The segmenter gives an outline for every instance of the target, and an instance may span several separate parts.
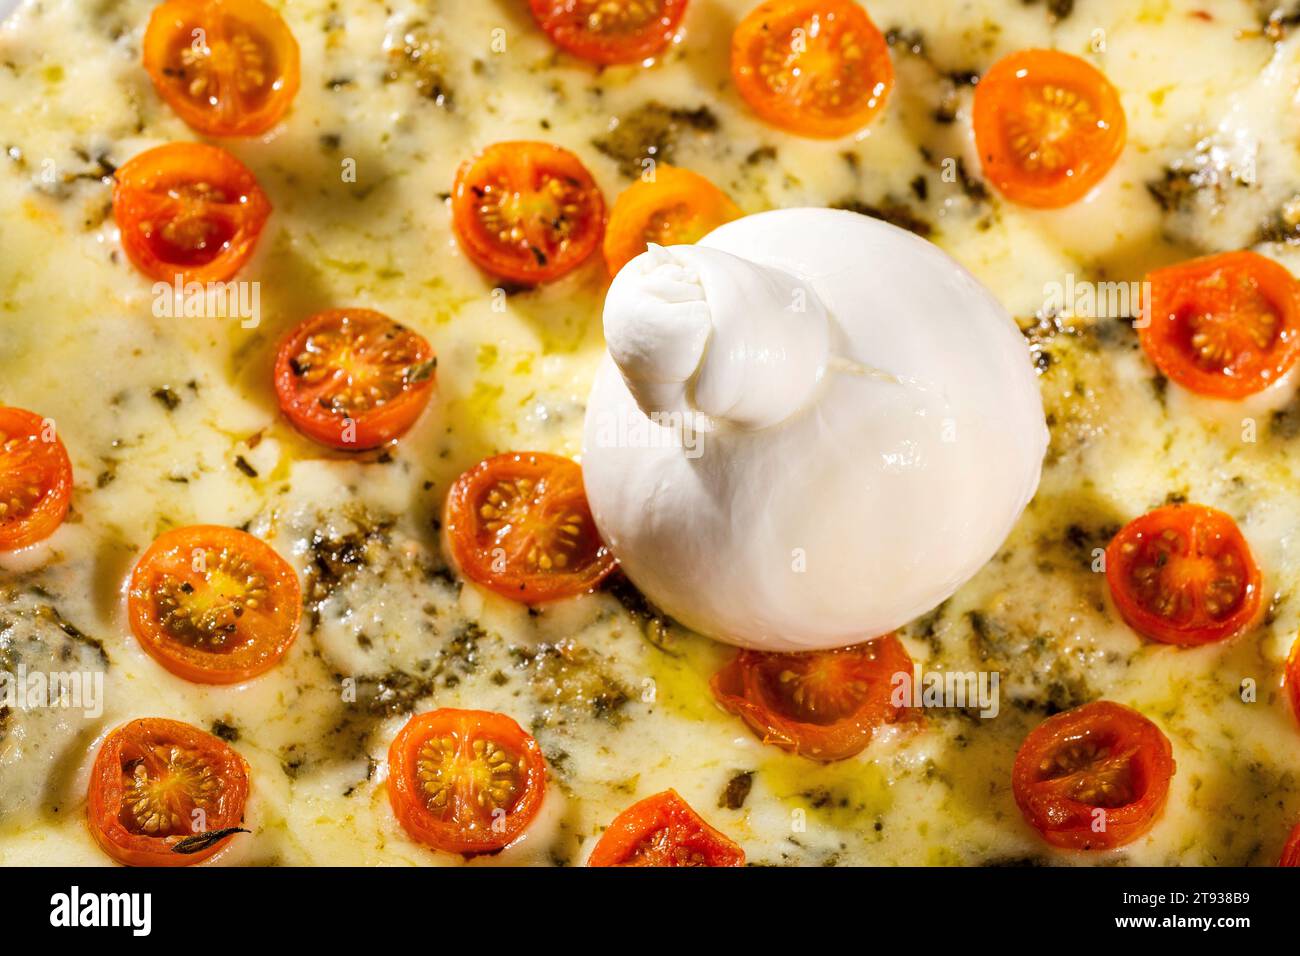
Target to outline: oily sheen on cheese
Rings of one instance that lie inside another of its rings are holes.
[[[94,718],[0,720],[0,864],[106,864],[83,825],[86,765],[100,735],[134,716],[168,716],[222,732],[251,764],[248,828],[218,864],[450,864],[458,861],[411,843],[394,821],[382,787],[386,746],[411,711],[454,705],[507,712],[538,737],[552,777],[542,814],[521,843],[479,864],[581,864],[599,830],[636,798],[671,786],[741,845],[755,864],[974,863],[1003,861],[1271,864],[1300,810],[1300,735],[1278,689],[1281,662],[1298,629],[1296,514],[1300,407],[1255,413],[1207,404],[1155,379],[1125,321],[1043,312],[1048,282],[1138,279],[1150,267],[1285,234],[1283,209],[1300,187],[1300,34],[1262,29],[1271,3],[1218,4],[1207,22],[1192,0],[1092,0],[1061,21],[1021,0],[872,1],[872,19],[890,33],[898,82],[884,115],[863,135],[832,143],[787,137],[754,120],[734,93],[720,54],[749,0],[692,3],[684,41],[657,67],[594,70],[557,54],[514,0],[460,3],[277,2],[302,48],[303,86],[281,130],[231,147],[256,174],[276,209],[244,278],[259,282],[261,322],[155,316],[152,288],[123,258],[108,208],[110,171],[144,148],[193,135],[155,95],[138,62],[148,0],[27,2],[0,31],[0,399],[55,418],[78,475],[71,519],[34,553],[0,559],[0,653],[38,663],[60,653],[61,620],[104,650],[73,639],[77,659],[105,674],[104,714]],[[650,616],[633,594],[610,591],[535,615],[459,583],[442,556],[437,520],[449,482],[485,454],[515,448],[578,454],[587,395],[604,349],[599,316],[607,279],[600,262],[535,293],[500,292],[458,252],[443,199],[461,160],[492,142],[520,138],[552,141],[578,152],[610,200],[638,174],[645,149],[713,180],[746,211],[835,204],[882,214],[922,231],[987,285],[1024,331],[1036,358],[1051,434],[1041,488],[1000,553],[944,606],[901,631],[910,653],[929,670],[999,670],[1003,697],[997,718],[934,710],[923,734],[878,741],[856,759],[823,768],[764,746],[712,703],[706,682],[731,651]],[[300,638],[277,670],[242,687],[201,687],[172,678],[141,651],[126,627],[120,585],[138,555],[161,530],[198,521],[243,526],[271,541],[302,573],[308,605]],[[1122,93],[1131,143],[1092,199],[1052,214],[1012,208],[981,187],[969,132],[970,88],[961,78],[1031,45],[1090,55]],[[1102,696],[1140,708],[1169,735],[1178,764],[1166,813],[1148,836],[1114,853],[1080,858],[1049,849],[1022,821],[1010,796],[1010,764],[1021,739],[1049,712]],[[269,379],[274,342],[308,313],[345,304],[377,308],[420,331],[438,352],[438,394],[430,410],[384,461],[327,455],[279,419]],[[1189,651],[1144,643],[1120,623],[1091,564],[1119,524],[1163,501],[1183,497],[1226,510],[1239,522],[1265,574],[1267,621],[1245,638]],[[1281,240],[1258,247],[1296,270],[1300,256]],[[751,773],[743,805],[725,806],[729,782]]]

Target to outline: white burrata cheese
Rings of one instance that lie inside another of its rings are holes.
[[[765,650],[810,650],[844,646],[888,632],[940,604],[994,555],[1037,487],[1048,434],[1026,343],[1008,314],[982,285],[937,247],[893,226],[848,211],[792,209],[753,215],[723,226],[694,246],[653,247],[620,270],[609,291],[603,314],[608,353],[596,377],[586,417],[583,466],[587,494],[598,527],[627,574],[649,599],[681,623],[721,641]]]

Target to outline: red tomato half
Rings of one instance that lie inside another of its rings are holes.
[[[73,473],[69,457],[52,424],[35,413],[14,407],[0,406],[0,552],[16,550],[46,539],[59,527],[68,512],[73,485]]]
[[[1291,832],[1279,862],[1279,866],[1286,867],[1300,867],[1300,823]]]
[[[320,443],[339,450],[362,450],[374,448],[398,438],[414,424],[432,397],[437,359],[425,338],[380,313],[365,309],[332,309],[310,317],[291,332],[279,346],[273,380],[281,409],[299,431]]]
[[[600,538],[588,506],[580,466],[569,459],[543,453],[509,453],[488,458],[460,476],[450,489],[445,510],[444,528],[451,556],[461,572],[474,582],[508,598],[530,604],[557,600],[589,592],[614,570],[615,560]]]
[[[743,850],[726,836],[708,824],[674,790],[667,790],[638,802],[617,816],[595,846],[588,861],[589,867],[732,867],[744,865],[745,857]]]
[[[670,45],[686,12],[688,0],[529,0],[531,11],[536,21],[558,47],[585,60],[602,64],[636,63],[655,56]]]
[[[831,761],[846,759],[864,750],[880,727],[908,715],[892,705],[892,682],[897,673],[912,674],[913,662],[898,638],[892,634],[853,647],[806,653],[771,653],[743,650],[712,678],[711,687],[721,706],[741,717],[764,742],[814,760]]]
[[[192,526],[165,532],[150,546],[133,569],[128,587],[128,613],[133,633],[150,655],[173,674],[197,683],[224,684],[241,682],[266,672],[284,656],[296,636],[301,613],[301,590],[295,570],[264,541],[236,529],[217,526]]]
[[[1139,327],[1139,341],[1154,364],[1171,380],[1195,392],[1214,398],[1238,400],[1263,390],[1289,372],[1300,357],[1300,282],[1283,266],[1254,252],[1242,251],[1199,258],[1150,273],[1150,320]]]
[[[119,863],[135,866],[182,866],[198,863],[218,853],[234,836],[220,833],[241,825],[249,786],[247,763],[231,747],[216,737],[182,722],[158,718],[137,719],[113,731],[105,740],[93,763],[87,801],[87,814],[90,831],[101,848]]]
[[[1113,600],[1127,624],[1146,638],[1189,647],[1224,640],[1242,632],[1253,622],[1260,605],[1261,575],[1245,540],[1231,516],[1200,505],[1172,505],[1153,510],[1126,525],[1111,542],[1106,551],[1106,575]]]
[[[212,145],[184,142],[160,146],[137,155],[117,170],[112,206],[124,251],[137,268],[156,281],[172,282],[179,275],[182,281],[211,282],[229,280],[250,258],[272,208],[251,171],[228,152]]]
[[[1027,736],[1015,758],[1012,776],[1013,794],[1024,817],[1052,845],[1068,849],[1103,850],[1127,844],[1147,832],[1164,807],[1176,766],[1168,739],[1155,724],[1133,709],[1108,701],[1097,701],[1047,719]]]
[[[462,165],[456,176],[452,199],[453,226],[463,251],[482,269],[501,278],[532,286],[557,279],[580,266],[601,243],[605,226],[604,199],[587,169],[574,154],[555,145],[532,142],[497,143]]]
[[[537,815],[544,796],[546,774],[544,760],[537,742],[506,715],[490,712],[447,708],[413,716],[390,745],[388,791],[394,814],[412,838],[435,849],[469,855],[498,851],[517,839]]]
[[[1002,59],[984,74],[976,88],[972,117],[977,147],[985,175],[1006,198],[1029,207],[1058,208],[1082,199],[1110,171],[1123,151],[1126,139],[1126,119],[1117,91],[1101,72],[1082,59],[1058,50],[1021,50]]]
[[[837,138],[857,132],[871,123],[883,108],[895,81],[887,41],[860,4],[849,0],[767,0],[753,9],[738,25],[732,39],[731,70],[737,91],[762,120],[795,134],[821,138]]]
[[[251,136],[266,132],[280,120],[294,99],[299,86],[299,48],[291,31],[278,12],[258,0],[167,0],[155,8],[145,31],[142,60],[159,94],[187,124],[202,134],[218,137]]]

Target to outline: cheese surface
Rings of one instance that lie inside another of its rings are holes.
[[[696,0],[680,43],[656,66],[596,69],[556,52],[519,2],[275,1],[302,47],[302,87],[286,120],[266,137],[224,143],[254,171],[275,208],[255,256],[238,278],[257,284],[257,323],[219,315],[174,316],[122,253],[110,208],[112,170],[147,147],[196,137],[157,96],[139,61],[148,0],[27,0],[0,30],[0,399],[53,419],[77,474],[70,518],[46,543],[0,559],[0,665],[103,673],[103,711],[0,712],[0,865],[106,865],[84,824],[86,773],[99,737],[135,716],[168,716],[222,734],[251,764],[247,828],[213,864],[460,864],[411,841],[393,819],[384,786],[387,745],[411,713],[446,706],[503,711],[538,737],[551,773],[543,810],[520,843],[472,865],[581,864],[606,823],[638,798],[672,787],[759,864],[954,864],[997,863],[1272,864],[1300,812],[1300,735],[1281,690],[1281,666],[1300,626],[1295,587],[1300,568],[1300,407],[1289,388],[1234,406],[1195,398],[1155,375],[1121,306],[1095,318],[1070,294],[1088,283],[1137,282],[1147,270],[1206,252],[1252,247],[1300,271],[1300,31],[1268,19],[1272,3],[1097,0],[1075,6],[1007,0],[874,0],[867,9],[889,38],[898,81],[883,115],[860,136],[832,142],[798,139],[762,125],[741,103],[728,77],[727,43],[749,0]],[[707,680],[732,652],[659,617],[625,586],[532,613],[461,582],[444,558],[438,525],[446,489],[462,470],[498,450],[580,451],[585,401],[604,349],[599,314],[608,278],[600,261],[535,292],[499,288],[457,250],[446,201],[457,165],[482,147],[510,138],[552,141],[578,153],[610,201],[655,159],[696,170],[746,210],[832,205],[865,211],[925,234],[981,280],[1019,323],[1036,363],[1052,436],[1040,489],[1000,553],[953,598],[900,633],[926,672],[998,672],[999,710],[931,709],[923,732],[884,736],[856,758],[822,767],[764,745],[713,703]],[[122,585],[136,558],[161,531],[198,522],[244,527],[269,541],[301,572],[307,605],[300,636],[280,666],[248,684],[213,688],[175,679],[142,651],[127,626]],[[970,132],[971,78],[1011,50],[1051,46],[1089,58],[1121,91],[1130,140],[1117,166],[1088,200],[1052,213],[1015,208],[981,183]],[[1083,854],[1051,850],[1021,818],[1010,795],[1010,766],[1023,736],[1049,714],[1100,697],[1137,707],[1168,734],[1178,766],[1165,813],[1145,837],[1114,852]],[[278,414],[270,374],[276,341],[310,313],[343,305],[376,308],[425,335],[438,353],[436,398],[415,429],[384,454],[334,455],[298,436]],[[1252,631],[1224,644],[1188,650],[1145,642],[1121,623],[1093,562],[1122,523],[1170,499],[1213,505],[1236,518],[1264,574],[1265,618]]]

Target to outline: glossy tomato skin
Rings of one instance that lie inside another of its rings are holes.
[[[224,149],[206,144],[185,142],[167,144],[138,154],[117,170],[113,194],[113,214],[120,231],[122,247],[133,264],[148,277],[160,282],[209,282],[229,280],[250,258],[272,209],[252,172]]]
[[[20,550],[48,538],[63,522],[69,510],[73,485],[73,472],[69,456],[52,423],[33,412],[9,406],[0,406],[0,552]]]
[[[855,133],[869,125],[883,109],[895,81],[887,41],[860,5],[852,0],[764,0],[739,23],[732,38],[731,73],[738,92],[754,112],[767,123],[798,135],[832,140]]]
[[[1297,824],[1290,834],[1279,862],[1280,867],[1300,867],[1300,824]]]
[[[1063,207],[1082,199],[1106,176],[1123,152],[1127,134],[1125,114],[1117,91],[1101,72],[1080,57],[1054,50],[1031,49],[1014,52],[996,63],[980,80],[975,92],[972,116],[976,142],[985,176],[1009,200],[1029,207],[1047,209]]]
[[[1138,325],[1139,339],[1148,357],[1170,380],[1200,395],[1225,400],[1240,400],[1270,387],[1294,368],[1300,356],[1300,283],[1285,267],[1252,251],[1238,251],[1203,257],[1151,272],[1146,278],[1150,289],[1150,320]]]
[[[330,309],[308,318],[282,340],[275,361],[274,385],[281,410],[300,433],[325,446],[342,451],[370,450],[398,439],[414,425],[430,401],[434,391],[436,359],[428,340],[379,312],[366,309]]]
[[[1129,843],[1146,833],[1164,808],[1176,766],[1169,740],[1155,724],[1133,709],[1108,701],[1097,701],[1049,718],[1028,734],[1015,759],[1012,775],[1013,795],[1024,818],[1049,843],[1060,848],[1080,850],[1107,850]]]
[[[557,280],[582,265],[599,246],[604,234],[606,214],[604,200],[590,173],[576,155],[553,144],[521,141],[493,144],[459,168],[452,192],[452,222],[460,247],[479,268],[502,279],[530,286]]]
[[[204,135],[216,137],[243,137],[259,135],[274,127],[286,113],[296,95],[300,81],[300,52],[293,34],[279,13],[259,0],[167,0],[154,9],[144,35],[142,60],[158,93],[189,126]]]
[[[544,798],[546,779],[545,761],[536,740],[507,715],[491,712],[445,708],[412,717],[390,744],[387,788],[391,805],[398,822],[413,839],[433,849],[470,856],[498,852],[519,838],[538,814]],[[505,785],[495,793],[472,789],[483,777]]]
[[[605,65],[637,63],[657,56],[671,44],[680,27],[688,5],[687,0],[555,0],[528,0],[534,18],[556,46],[584,60]],[[592,27],[593,14],[599,7],[603,21],[613,21],[603,28]]]
[[[1262,591],[1261,575],[1249,547],[1233,519],[1224,513],[1201,505],[1169,505],[1149,512],[1124,526],[1106,550],[1106,576],[1112,598],[1126,624],[1146,638],[1180,646],[1196,646],[1224,640],[1243,632],[1253,623],[1259,610]],[[1170,596],[1186,598],[1162,612]]]
[[[772,653],[743,650],[711,678],[711,687],[717,701],[728,711],[740,717],[764,742],[813,760],[829,762],[851,758],[866,748],[881,727],[903,720],[920,720],[915,711],[893,705],[897,674],[912,678],[913,662],[899,639],[893,633],[866,643],[843,649],[802,653]],[[791,696],[796,690],[804,704]]]
[[[740,217],[742,212],[729,197],[705,178],[693,172],[659,163],[652,181],[639,179],[618,196],[613,207],[602,249],[611,277],[629,261],[646,250],[649,242],[665,245],[694,243],[717,227]]]
[[[646,798],[619,814],[611,823],[591,853],[587,866],[592,867],[739,867],[745,864],[745,854],[740,846],[703,820],[675,791],[671,789]]]
[[[233,528],[202,525],[180,528],[164,533],[146,550],[134,568],[129,581],[127,607],[131,629],[146,652],[171,673],[197,684],[233,684],[264,674],[281,660],[297,636],[302,608],[301,588],[294,568],[263,540]],[[207,600],[209,574],[223,587],[234,587],[234,593],[220,592],[215,602]]]
[[[580,467],[570,459],[539,452],[515,452],[489,457],[460,476],[449,491],[444,516],[444,531],[451,559],[465,577],[507,598],[529,604],[559,600],[590,592],[615,569],[616,560],[600,538],[587,503]],[[496,509],[492,517],[485,516],[484,508]]]
[[[188,724],[161,718],[142,718],[117,728],[105,739],[94,760],[87,798],[87,820],[92,835],[103,851],[121,864],[132,866],[186,866],[202,862],[220,852],[233,838],[233,834],[189,854],[173,849],[184,838],[241,825],[250,785],[247,762],[223,741]],[[149,803],[149,782],[159,782],[158,767],[174,767],[181,780],[198,772],[214,783],[198,796],[182,787],[179,817],[161,835],[149,832],[148,823],[136,815],[160,808]],[[149,770],[139,793],[126,781],[135,779],[132,768],[141,764]],[[192,812],[202,810],[201,818]]]

